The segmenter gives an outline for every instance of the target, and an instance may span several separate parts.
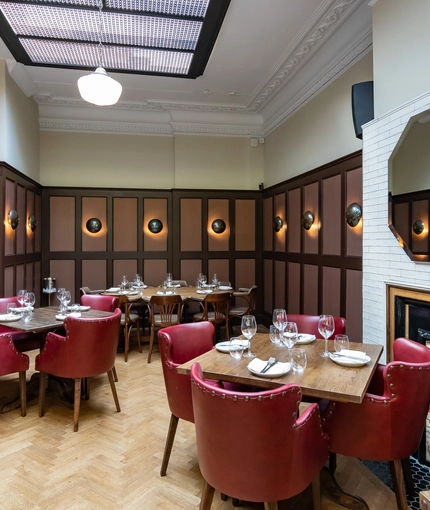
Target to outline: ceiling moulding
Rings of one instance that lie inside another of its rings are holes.
[[[173,131],[170,125],[144,124],[109,122],[63,120],[40,118],[39,123],[40,131],[55,131],[76,132],[97,133],[120,134],[144,135],[173,136]]]
[[[259,137],[263,136],[262,129],[258,127],[235,126],[227,125],[222,126],[206,125],[194,125],[178,123],[172,123],[172,126],[174,134],[194,134],[209,135],[247,137],[251,136],[255,137]]]
[[[318,79],[299,96],[294,98],[286,104],[283,108],[279,110],[276,116],[271,118],[265,123],[263,128],[264,136],[269,134],[289,118],[333,81],[337,78],[351,66],[371,50],[373,45],[373,38],[372,33],[368,33],[357,45],[344,56],[332,67],[325,72],[325,74]]]

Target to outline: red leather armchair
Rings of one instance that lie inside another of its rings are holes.
[[[407,459],[417,450],[423,433],[430,402],[430,349],[416,342],[403,338],[395,339],[393,347],[394,361],[385,366],[379,365],[370,386],[369,391],[361,404],[331,403],[323,415],[323,427],[330,436],[330,452],[371,460],[389,461],[399,510],[408,510],[402,474],[402,460]]]
[[[319,315],[293,314],[287,313],[288,321],[295,322],[297,325],[299,333],[304,333],[314,335],[318,338],[322,338],[318,330]],[[335,334],[344,334],[346,329],[346,320],[341,317],[334,317],[335,326],[335,330],[333,334],[330,338],[334,338]]]
[[[274,510],[278,508],[277,502],[291,497],[301,492],[312,482],[314,509],[321,509],[321,502],[319,484],[319,473],[328,458],[328,438],[322,431],[319,410],[316,404],[310,405],[299,418],[298,409],[301,399],[301,390],[299,386],[291,384],[274,389],[253,393],[241,393],[211,386],[203,378],[200,364],[194,363],[191,373],[193,404],[199,464],[201,472],[205,480],[200,508],[209,510],[215,489],[238,499],[253,502],[265,501],[265,510]]]
[[[119,302],[118,297],[105,295],[95,294],[85,294],[81,296],[81,305],[88,306],[96,310],[104,311],[109,312],[114,312],[118,306]]]
[[[46,384],[46,373],[58,377],[74,379],[74,431],[78,430],[81,389],[81,379],[98,375],[107,372],[117,411],[120,412],[120,407],[114,381],[112,370],[114,366],[118,341],[121,313],[120,309],[116,309],[113,315],[105,318],[90,319],[67,317],[64,322],[66,337],[51,333],[47,335],[44,347],[41,353],[36,356],[35,363],[36,370],[40,371],[39,416],[43,416]]]
[[[27,333],[4,326],[0,325],[0,334],[6,333],[10,334],[13,339],[16,348],[21,352],[37,349],[41,349],[43,347],[44,339],[44,335],[31,332]],[[7,313],[7,307],[9,303],[13,303],[17,307],[21,307],[15,296],[0,298],[0,313]]]
[[[5,333],[0,335],[0,376],[2,376],[19,372],[20,397],[21,405],[21,416],[26,416],[26,372],[29,367],[29,357],[16,349],[13,340],[12,335]]]
[[[191,385],[189,375],[177,374],[176,367],[212,349],[213,345],[214,327],[211,322],[202,322],[198,323],[188,323],[172,326],[159,330],[158,335],[163,372],[166,390],[171,416],[160,474],[165,477],[179,419],[185,420],[193,423],[194,419],[191,395]]]

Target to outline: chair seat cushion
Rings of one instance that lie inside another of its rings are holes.
[[[161,316],[158,314],[154,314],[154,322],[156,325],[161,324],[159,325],[163,324],[161,320]],[[175,324],[179,323],[177,314],[172,314],[171,318],[171,322],[168,324]]]
[[[230,316],[240,316],[245,315],[248,309],[246,308],[248,307],[239,307],[235,306],[230,308]]]
[[[139,315],[134,313],[129,313],[129,322],[137,322],[139,319]],[[125,315],[123,312],[121,315],[121,325],[124,325],[125,323]]]
[[[195,321],[199,321],[203,320],[203,313],[196,313],[198,314],[194,314],[193,318]],[[215,321],[215,312],[209,312],[208,315],[208,319],[206,319],[210,322]],[[221,317],[225,318],[224,316]]]

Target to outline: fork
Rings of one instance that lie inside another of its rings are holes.
[[[260,373],[264,373],[272,367],[274,363],[276,363],[276,359],[274,357],[270,357],[267,363],[261,371]]]

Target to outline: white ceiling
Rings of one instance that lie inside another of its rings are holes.
[[[194,133],[247,136],[265,136],[295,112],[302,105],[372,48],[372,14],[369,0],[231,0],[224,22],[203,76],[195,80],[115,73],[110,74],[123,85],[123,92],[118,104],[112,107],[91,106],[80,98],[76,84],[79,77],[87,73],[81,71],[24,66],[16,62],[0,39],[0,58],[6,59],[10,74],[27,96],[32,96],[39,105],[40,129],[98,132],[112,132],[153,134]]]

